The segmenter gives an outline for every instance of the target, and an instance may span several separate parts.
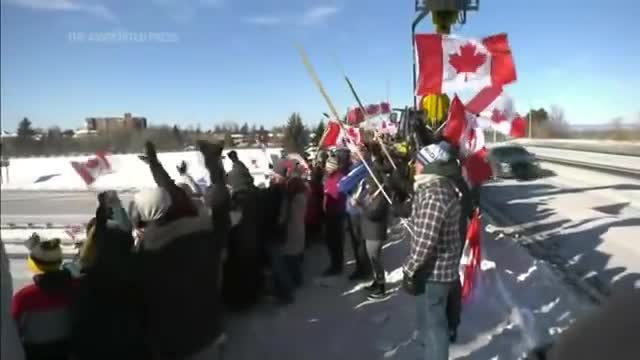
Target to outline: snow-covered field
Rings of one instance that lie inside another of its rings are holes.
[[[38,158],[17,158],[11,159],[8,178],[6,174],[7,169],[3,168],[3,177],[2,190],[103,190],[108,189],[123,190],[138,189],[155,185],[147,165],[138,158],[138,154],[109,155],[113,172],[100,176],[89,189],[80,177],[70,165],[70,161],[87,161],[91,156]],[[189,166],[189,173],[199,182],[208,182],[208,174],[201,154],[196,151],[182,152],[159,153],[159,159],[172,177],[178,177],[176,167],[183,159]],[[236,150],[240,158],[253,174],[257,184],[264,182],[270,160],[272,154],[279,156],[281,149],[277,148],[271,148],[264,151],[257,149],[240,149]],[[228,170],[231,166],[231,161],[227,157],[223,161]]]

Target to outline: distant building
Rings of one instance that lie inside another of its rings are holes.
[[[134,117],[129,113],[125,113],[123,117],[90,117],[85,119],[85,128],[90,131],[105,132],[118,129],[141,130],[147,128],[147,119],[144,117]]]

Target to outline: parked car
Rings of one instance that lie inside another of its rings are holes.
[[[538,177],[540,174],[540,167],[535,155],[529,152],[522,146],[514,144],[496,146],[489,149],[488,160],[493,172],[494,178],[515,178],[521,180],[526,180]]]

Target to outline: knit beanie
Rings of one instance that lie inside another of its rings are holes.
[[[420,162],[423,166],[427,166],[430,164],[438,162],[448,162],[451,158],[451,148],[449,144],[443,141],[435,144],[432,144],[422,148],[416,155],[416,160]]]
[[[49,239],[42,239],[37,233],[33,233],[29,239],[25,243],[25,245],[29,251],[28,262],[29,268],[34,272],[39,273],[55,271],[61,269],[63,253],[62,255],[61,241],[59,238]]]

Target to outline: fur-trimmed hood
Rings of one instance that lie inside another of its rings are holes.
[[[158,250],[166,246],[175,240],[191,234],[212,231],[213,227],[210,215],[205,211],[200,211],[197,217],[184,217],[174,221],[162,225],[150,224],[144,229],[144,235],[143,239],[144,249],[149,251]]]

